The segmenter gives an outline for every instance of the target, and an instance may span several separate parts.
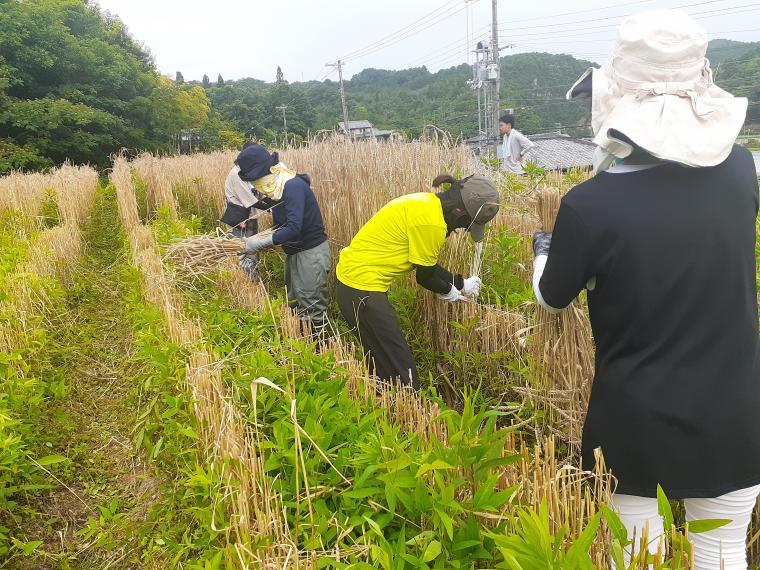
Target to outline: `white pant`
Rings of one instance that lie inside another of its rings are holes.
[[[694,534],[690,534],[689,538],[694,548],[694,570],[747,570],[746,549],[746,541],[748,529],[760,490],[760,485],[730,493],[717,498],[684,499],[686,521],[709,519],[729,519],[731,523],[709,532]],[[649,550],[652,554],[657,552],[659,542],[663,534],[663,522],[658,513],[657,499],[628,495],[614,494],[612,498],[612,507],[619,515],[628,532],[629,539],[636,537],[635,544],[626,549],[626,562],[630,560],[632,547],[637,553],[643,526],[648,525]]]

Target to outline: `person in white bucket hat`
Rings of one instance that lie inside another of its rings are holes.
[[[534,290],[539,304],[553,313],[567,306],[586,287],[596,350],[596,369],[582,443],[584,468],[593,468],[595,448],[600,448],[618,484],[612,501],[632,539],[648,525],[649,549],[655,552],[664,530],[655,495],[659,484],[671,499],[684,499],[687,520],[726,519],[731,523],[706,533],[691,534],[696,570],[746,570],[746,533],[760,488],[760,362],[755,255],[758,183],[751,154],[734,144],[744,120],[747,102],[715,86],[706,53],[707,35],[685,12],[647,11],[629,17],[622,24],[610,59],[602,68],[589,70],[571,87],[568,98],[590,95],[596,156],[594,177],[570,190],[562,199],[553,232],[534,235]]]

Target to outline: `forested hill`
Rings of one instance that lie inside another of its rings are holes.
[[[707,55],[713,69],[720,70],[721,65],[725,62],[741,58],[750,55],[755,52],[760,48],[760,42],[745,42],[723,39],[716,39],[710,41]]]
[[[457,134],[471,135],[477,131],[477,108],[476,93],[465,84],[472,74],[470,66],[461,65],[432,73],[424,67],[395,71],[375,69],[366,69],[354,75],[346,85],[350,119],[368,119],[377,127],[399,130],[410,136],[417,136],[425,125],[433,124]],[[334,129],[340,117],[340,100],[336,81],[267,84],[255,80],[245,79],[220,86],[212,85],[207,89],[214,108],[224,117],[259,132],[271,135],[283,129],[281,113],[272,111],[277,105],[288,104],[288,130],[303,135],[307,130]],[[527,132],[552,129],[557,125],[572,125],[585,122],[586,105],[561,101],[567,88],[591,63],[577,60],[570,56],[541,53],[511,55],[502,59],[502,101],[505,108],[514,107],[517,111],[521,129]]]
[[[0,0],[0,173],[15,169],[35,170],[68,160],[105,167],[112,152],[148,150],[170,152],[176,148],[182,133],[192,132],[193,148],[202,150],[240,145],[246,136],[270,141],[283,133],[282,114],[276,107],[287,104],[288,131],[295,140],[323,129],[334,129],[341,116],[338,86],[334,80],[289,83],[287,69],[280,71],[274,84],[250,78],[227,82],[213,71],[200,82],[185,82],[180,71],[172,78],[159,75],[151,54],[129,34],[124,24],[87,0]],[[424,67],[396,71],[365,69],[346,82],[350,119],[369,119],[377,128],[394,129],[413,137],[419,135],[425,125],[433,124],[456,135],[472,135],[477,131],[476,94],[465,84],[472,72],[466,64],[432,73]],[[517,127],[527,134],[561,128],[570,134],[587,134],[588,103],[564,101],[566,89],[591,63],[564,54],[526,53],[502,58],[502,107],[516,109]],[[751,121],[760,123],[760,45],[715,39],[709,53],[719,84],[751,99],[749,114]]]
[[[465,84],[472,74],[470,66],[462,65],[432,73],[424,67],[402,70],[364,69],[345,83],[350,119],[368,119],[378,128],[398,130],[410,136],[417,136],[425,125],[433,124],[456,134],[473,135],[477,130],[476,95]],[[310,130],[333,129],[341,118],[338,85],[332,80],[288,83],[284,72],[282,81],[270,85],[250,78],[222,85],[210,84],[207,90],[214,107],[222,116],[259,135],[273,136],[282,130],[282,116],[275,106],[288,104],[288,127],[291,132],[304,135]],[[585,69],[599,64],[565,55],[542,53],[524,53],[501,58],[502,82],[502,108],[515,108],[519,128],[526,133],[546,132],[561,126],[565,133],[580,135],[587,134],[589,107],[588,102],[567,102],[564,98],[566,91]],[[750,97],[753,102],[760,101],[757,90],[760,86],[760,43],[748,43],[725,40],[712,40],[708,54],[720,83],[727,88],[737,88],[736,94]],[[760,122],[760,108],[754,104],[750,109],[752,120]]]

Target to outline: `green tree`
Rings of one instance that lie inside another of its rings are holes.
[[[164,141],[174,143],[182,130],[204,127],[209,119],[210,104],[205,92],[200,86],[190,87],[175,84],[164,78],[150,96],[151,126],[154,132]]]
[[[202,78],[202,84],[203,88],[209,88],[210,86],[210,80],[208,76],[209,75],[204,74]]]
[[[179,71],[177,71],[176,74],[175,78],[175,82],[179,85],[185,84],[183,83],[185,82],[184,79],[183,74]]]
[[[223,78],[219,73],[217,80],[217,86],[219,87],[223,87],[225,83]]]
[[[35,148],[29,145],[19,146],[7,139],[0,139],[0,172],[8,172],[14,170],[32,170],[44,168],[53,165],[52,161],[46,157],[40,156]]]
[[[107,166],[109,154],[121,148],[171,150],[178,129],[203,127],[209,119],[210,103],[202,89],[184,86],[181,72],[177,72],[176,83],[160,76],[149,53],[132,39],[121,21],[106,13],[88,0],[0,0],[0,164],[0,173],[17,168],[42,168],[68,159],[74,162]]]
[[[279,84],[286,83],[281,67],[278,64],[276,74],[276,83]]]

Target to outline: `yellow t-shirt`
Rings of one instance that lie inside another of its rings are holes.
[[[436,264],[447,234],[447,227],[444,218],[440,199],[433,193],[424,192],[406,195],[393,200],[380,209],[359,231],[348,246],[341,251],[336,271],[338,279],[345,285],[359,290],[387,292],[394,278],[410,272],[414,266],[432,266]]]

